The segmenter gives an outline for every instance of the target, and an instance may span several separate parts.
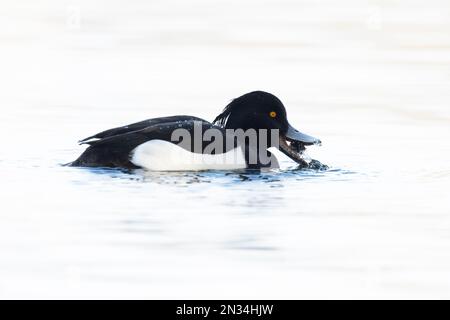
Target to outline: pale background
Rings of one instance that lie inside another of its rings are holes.
[[[450,7],[449,0],[344,1],[161,1],[11,1],[2,1],[0,16],[0,175],[0,298],[423,298],[450,298]],[[333,168],[327,172],[302,172],[286,170],[253,176],[219,173],[136,174],[60,167],[78,156],[84,148],[75,144],[78,139],[108,128],[156,116],[190,114],[212,120],[232,98],[256,89],[272,92],[284,101],[292,125],[323,140],[323,147],[310,149],[310,154]]]

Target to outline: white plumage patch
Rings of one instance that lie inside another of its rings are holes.
[[[140,145],[132,151],[130,160],[134,165],[139,166],[145,169],[155,171],[186,171],[209,170],[227,170],[242,169],[247,167],[244,155],[240,147],[225,153],[212,155],[208,154],[202,154],[190,152],[179,146],[170,142],[162,140],[151,140]]]

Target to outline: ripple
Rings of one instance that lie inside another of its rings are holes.
[[[151,184],[180,186],[187,187],[202,184],[212,184],[226,186],[233,186],[239,183],[255,183],[272,184],[274,187],[281,186],[283,182],[288,181],[316,180],[321,181],[325,180],[334,181],[347,181],[360,178],[369,177],[371,174],[340,168],[331,167],[323,164],[314,159],[309,167],[304,167],[296,165],[283,169],[253,170],[246,170],[224,171],[217,170],[197,171],[147,171],[140,169],[132,170],[109,168],[71,168],[65,167],[69,170],[72,169],[82,173],[82,177],[78,177],[72,181],[76,184],[83,184],[86,178],[85,174],[96,177],[102,180],[106,178],[116,179],[129,182],[151,183]]]

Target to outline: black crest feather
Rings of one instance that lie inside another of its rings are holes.
[[[224,127],[228,118],[231,113],[233,109],[234,104],[233,103],[237,99],[233,99],[224,109],[221,114],[220,114],[213,120],[213,124],[220,125],[218,126]]]

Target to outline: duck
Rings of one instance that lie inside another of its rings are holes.
[[[106,130],[82,139],[78,143],[89,146],[76,160],[68,164],[74,167],[96,167],[134,169],[142,169],[154,171],[225,170],[279,168],[279,163],[271,148],[277,149],[301,166],[309,165],[303,155],[307,146],[322,144],[319,139],[301,132],[288,123],[286,109],[280,99],[270,93],[263,91],[252,91],[232,100],[212,122],[194,116],[182,115],[154,118]]]

